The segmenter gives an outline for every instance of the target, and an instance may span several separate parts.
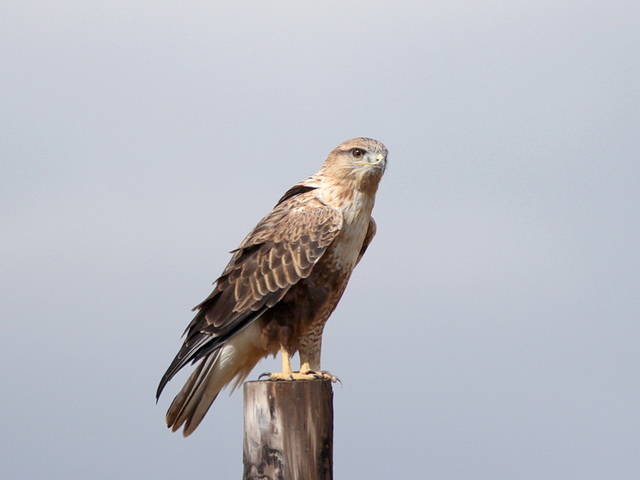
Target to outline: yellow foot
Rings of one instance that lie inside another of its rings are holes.
[[[269,374],[269,380],[275,381],[280,380],[292,380],[296,381],[301,380],[314,380],[322,377],[320,377],[311,373],[289,372],[290,373],[284,372],[278,372]]]
[[[339,382],[337,383],[342,383],[339,378],[327,371],[321,371],[303,370],[301,373],[309,375],[313,375],[316,378],[329,380],[334,383]]]
[[[308,380],[327,379],[333,382],[340,382],[339,379],[328,372],[323,371],[319,372],[311,371],[304,371],[302,372],[296,371],[286,372],[264,373],[258,377],[260,379],[267,376],[270,381],[293,381]]]

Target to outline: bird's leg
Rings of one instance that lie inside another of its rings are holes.
[[[311,380],[315,379],[320,378],[318,375],[300,372],[293,372],[291,369],[291,365],[289,352],[281,345],[280,351],[282,356],[282,372],[277,372],[269,375],[269,380]]]
[[[282,346],[281,346],[282,368],[282,373],[287,374],[291,374],[292,372],[291,367],[290,356],[287,350]]]
[[[335,376],[329,372],[321,370],[320,364],[321,352],[322,331],[318,332],[311,332],[309,335],[302,337],[300,344],[300,360],[301,364],[299,373],[305,375],[312,375],[316,378],[322,378],[331,380],[333,382],[339,382],[340,380]]]

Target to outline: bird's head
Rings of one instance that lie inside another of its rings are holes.
[[[356,181],[365,185],[372,183],[377,185],[385,170],[387,163],[387,156],[388,152],[385,146],[380,142],[371,138],[359,137],[344,142],[339,145],[330,153],[325,162],[324,169],[330,175],[337,180],[346,179],[344,180]]]

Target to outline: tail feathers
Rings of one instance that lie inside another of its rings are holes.
[[[191,434],[198,426],[221,390],[235,378],[234,389],[243,381],[264,354],[258,352],[251,340],[252,328],[249,328],[228,341],[223,347],[205,356],[198,365],[171,404],[166,415],[167,426],[175,432],[184,425],[183,433],[185,437]]]
[[[202,400],[210,378],[215,369],[215,365],[219,355],[219,351],[211,354],[204,358],[190,376],[187,381],[171,404],[167,412],[166,417],[167,426],[175,432],[186,422],[185,430],[191,425],[190,420],[196,407]],[[210,406],[218,392],[214,392],[214,396],[209,403]]]

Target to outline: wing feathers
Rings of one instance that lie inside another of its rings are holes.
[[[340,211],[315,200],[314,187],[293,188],[281,200],[270,214],[264,218],[233,253],[231,260],[217,281],[213,292],[201,303],[194,308],[198,312],[187,328],[185,342],[160,382],[156,396],[159,396],[167,382],[185,365],[212,354],[228,340],[253,322],[282,299],[289,289],[301,279],[309,276],[314,266],[338,234],[342,225],[342,215]],[[181,405],[182,413],[178,412],[177,407],[169,408],[174,426],[189,411],[191,416],[195,411],[189,410],[189,400],[179,396],[174,400]],[[185,386],[191,393],[203,387],[204,381],[194,372]],[[203,360],[196,371],[204,375],[212,360]]]

